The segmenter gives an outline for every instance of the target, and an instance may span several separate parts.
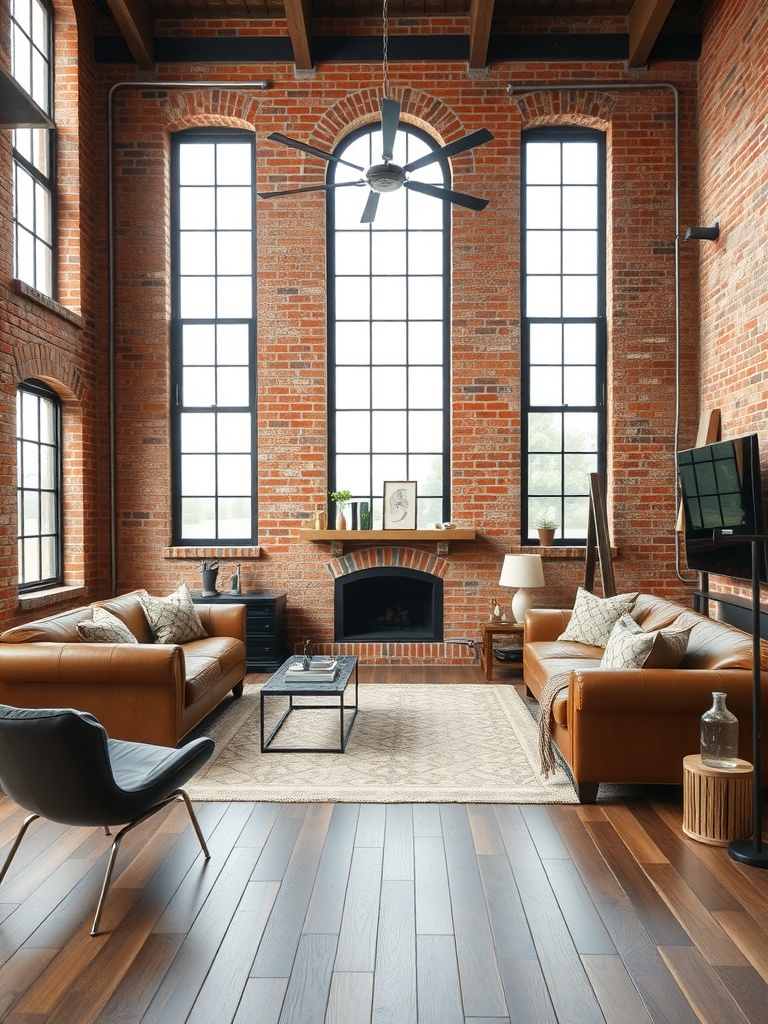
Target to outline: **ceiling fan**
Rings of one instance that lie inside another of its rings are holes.
[[[493,140],[493,135],[486,129],[481,129],[401,166],[393,162],[393,155],[401,107],[401,102],[388,98],[387,27],[387,0],[384,0],[383,21],[383,98],[381,103],[382,162],[366,169],[318,148],[301,142],[277,132],[271,133],[267,139],[293,148],[327,161],[342,164],[362,172],[364,176],[356,180],[322,184],[278,191],[257,193],[263,200],[305,192],[326,191],[341,187],[369,187],[370,191],[361,219],[361,223],[372,223],[376,215],[380,194],[399,190],[401,187],[473,210],[482,211],[488,204],[488,200],[412,179],[409,174],[437,161],[461,153]]]

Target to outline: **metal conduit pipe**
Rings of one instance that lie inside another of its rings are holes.
[[[680,402],[680,352],[681,336],[680,313],[680,217],[679,213],[680,191],[680,133],[679,92],[676,86],[668,82],[608,82],[593,81],[578,83],[570,82],[558,85],[520,84],[508,83],[507,92],[512,96],[519,97],[545,92],[589,90],[595,92],[605,92],[619,90],[652,90],[665,89],[672,92],[674,101],[674,280],[675,305],[675,401],[674,448],[675,498],[678,499],[679,491],[677,457],[679,442]],[[698,583],[698,577],[684,577],[680,567],[680,541],[678,533],[675,529],[675,568],[678,579],[685,583]]]
[[[116,465],[115,418],[115,371],[114,367],[116,319],[115,302],[115,266],[113,125],[113,100],[117,91],[124,88],[183,89],[192,90],[202,88],[265,90],[271,86],[269,80],[244,81],[137,81],[129,80],[114,84],[108,92],[107,131],[108,157],[108,315],[109,319],[108,338],[109,384],[108,390],[109,416],[109,480],[110,502],[110,560],[112,597],[117,593],[116,511],[116,492],[115,473]]]

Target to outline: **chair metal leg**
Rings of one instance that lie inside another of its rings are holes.
[[[126,825],[117,833],[111,847],[107,868],[90,935],[94,936],[98,934],[98,927],[108,889],[110,885],[118,848],[125,834],[143,822],[173,801],[179,799],[183,799],[186,805],[194,828],[203,851],[205,860],[210,859],[210,854],[195,814],[185,790],[179,789],[170,794],[166,799],[144,814]]]
[[[11,862],[16,853],[23,838],[30,824],[40,816],[32,812],[24,821],[16,837],[12,847],[7,856],[0,872],[0,883],[2,883]]]

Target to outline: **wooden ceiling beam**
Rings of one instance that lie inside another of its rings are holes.
[[[470,38],[469,57],[469,68],[474,70],[486,68],[488,61],[488,50],[494,7],[494,0],[471,0],[469,23]]]
[[[153,70],[155,63],[153,54],[155,34],[155,22],[154,15],[146,0],[108,0],[109,5],[134,60],[139,68],[146,71]]]
[[[640,68],[646,66],[651,51],[660,33],[666,19],[673,5],[674,0],[635,0],[628,18],[629,28],[629,44],[628,67],[633,68]]]
[[[312,13],[310,0],[285,0],[284,8],[288,26],[288,30],[293,50],[295,67],[300,70],[310,70],[313,66],[313,60],[311,50],[311,31]]]

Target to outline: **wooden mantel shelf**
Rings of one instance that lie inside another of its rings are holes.
[[[457,527],[447,530],[439,530],[434,528],[394,530],[389,529],[347,530],[329,530],[299,529],[299,537],[313,543],[329,543],[336,549],[343,548],[344,541],[362,544],[372,544],[379,543],[394,544],[407,541],[424,543],[433,541],[445,546],[441,550],[447,550],[447,544],[452,541],[474,541],[476,537],[476,528]]]

